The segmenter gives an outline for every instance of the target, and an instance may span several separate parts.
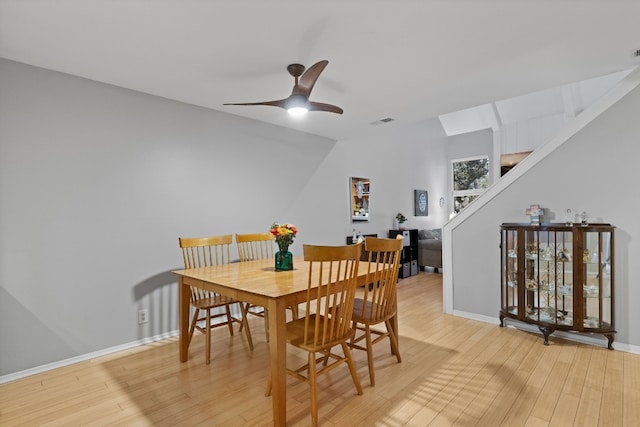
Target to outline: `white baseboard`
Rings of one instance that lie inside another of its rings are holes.
[[[154,336],[145,338],[132,342],[100,350],[95,352],[89,353],[63,360],[54,362],[25,370],[5,375],[0,377],[0,384],[2,384],[44,372],[102,356],[118,352],[163,340],[171,337],[178,336],[180,331],[176,330]]]
[[[601,338],[601,336],[596,334],[592,335],[588,334],[573,333],[564,331],[555,331],[552,336],[562,338],[571,341],[594,345],[607,347],[608,342],[606,338]],[[494,324],[498,326],[500,322],[499,318],[495,317],[486,316],[455,310],[454,309],[453,315],[473,320]],[[505,326],[528,331],[542,335],[537,325],[516,321],[512,321],[505,317]],[[613,347],[617,350],[634,354],[640,354],[640,347],[616,341],[613,341]]]

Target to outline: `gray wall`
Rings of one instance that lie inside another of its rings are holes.
[[[614,344],[617,348],[640,353],[640,311],[635,307],[640,299],[640,267],[636,260],[640,259],[640,223],[638,219],[639,202],[636,189],[640,151],[639,136],[640,87],[636,88],[593,120],[522,174],[516,172],[525,162],[515,168],[505,178],[515,172],[516,180],[496,189],[490,189],[486,195],[490,200],[470,216],[452,221],[445,229],[451,228],[452,271],[449,279],[453,284],[453,312],[474,318],[497,319],[500,306],[500,292],[499,225],[504,222],[528,222],[525,209],[533,203],[539,204],[547,210],[544,221],[563,222],[563,211],[570,207],[574,212],[587,210],[591,222],[607,222],[617,227],[615,237],[616,273],[615,320],[618,333]],[[639,79],[637,70],[622,87],[637,83]]]
[[[436,119],[404,127],[398,123],[373,127],[368,135],[338,142],[234,116],[0,59],[0,375],[6,378],[91,354],[123,348],[177,329],[176,282],[171,270],[181,268],[177,237],[266,231],[273,220],[293,222],[301,231],[291,250],[299,254],[303,243],[342,244],[354,226],[349,219],[348,177],[365,176],[372,180],[372,221],[356,226],[361,232],[385,235],[398,211],[407,214],[411,228],[437,228],[446,221],[448,209],[438,207],[438,199],[447,192],[447,167],[446,138]],[[413,189],[429,190],[429,217],[413,217]],[[150,324],[137,325],[137,310],[150,309]]]

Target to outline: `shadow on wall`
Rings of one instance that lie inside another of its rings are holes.
[[[138,313],[146,309],[147,317],[147,322],[138,324],[138,339],[146,338],[174,332],[178,330],[178,299],[177,284],[178,278],[172,271],[182,269],[178,268],[158,273],[133,286],[133,299],[136,304]]]
[[[0,287],[0,377],[12,373],[72,357],[77,355],[77,350],[65,340],[64,336],[49,325],[47,321],[40,318],[39,313],[35,312],[12,295],[4,288]],[[19,318],[19,325],[15,322]],[[38,350],[43,348],[47,351]]]

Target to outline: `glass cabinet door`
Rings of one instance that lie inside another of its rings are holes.
[[[518,292],[517,288],[518,278],[517,255],[517,230],[509,229],[511,230],[503,230],[502,235],[502,273],[501,277],[503,282],[501,287],[502,291],[502,310],[517,317],[518,313]]]
[[[584,306],[585,310],[583,324],[585,330],[591,329],[612,328],[612,270],[611,266],[612,232],[584,231],[583,236],[583,253],[581,258],[584,273],[582,282]]]

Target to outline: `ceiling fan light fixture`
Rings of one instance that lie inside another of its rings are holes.
[[[309,110],[309,104],[307,98],[302,95],[291,95],[287,102],[287,110],[290,115],[295,116],[302,116],[306,114]]]
[[[287,110],[290,115],[295,116],[301,116],[305,115],[308,111],[308,109],[304,107],[292,107],[294,108],[290,108]]]

